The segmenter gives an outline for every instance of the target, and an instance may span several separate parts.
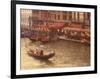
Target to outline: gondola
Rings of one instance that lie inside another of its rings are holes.
[[[43,60],[47,60],[51,58],[55,55],[55,52],[50,52],[49,54],[43,55],[38,54],[31,50],[29,52],[28,50],[28,55],[37,59]]]

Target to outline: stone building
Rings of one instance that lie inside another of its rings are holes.
[[[70,39],[75,40],[73,39],[78,40],[76,39],[81,40],[83,40],[84,39],[85,41],[85,36],[87,39],[88,37],[88,42],[90,42],[90,16],[91,16],[89,12],[85,12],[69,11],[61,11],[45,10],[22,10],[21,13],[21,23],[22,27],[30,29],[32,32],[32,39],[36,38],[36,36],[38,40],[38,38],[40,39],[48,37],[49,38],[54,38],[60,35],[61,36],[65,36],[66,39]],[[68,35],[67,33],[68,31]],[[83,35],[84,37],[82,37]]]
[[[88,12],[82,12],[68,11],[54,11],[50,10],[52,11],[48,10],[32,10],[32,18],[35,20],[40,20],[44,21],[42,20],[46,21],[50,22],[48,21],[59,22],[64,22],[69,23],[70,21],[70,23],[74,22],[81,23],[85,25],[90,25],[90,13]]]

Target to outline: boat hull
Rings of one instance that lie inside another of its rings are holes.
[[[47,60],[51,58],[56,54],[54,53],[50,53],[47,55],[37,55],[32,52],[28,52],[28,55],[37,59],[43,60]]]

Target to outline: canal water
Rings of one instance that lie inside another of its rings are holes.
[[[42,43],[38,41],[31,41],[30,39],[26,38],[21,38],[21,69],[27,69],[42,68],[52,68],[57,67],[55,68],[60,67],[78,67],[89,66],[90,64],[90,45],[87,45],[76,42],[70,41],[61,40],[53,41],[45,43]],[[56,53],[54,57],[49,60],[44,61],[35,59],[35,58],[30,57],[27,53],[29,50],[29,49],[33,49],[33,51],[36,47],[40,46],[41,45],[43,46],[45,51],[49,51],[52,50],[56,52],[54,53]]]

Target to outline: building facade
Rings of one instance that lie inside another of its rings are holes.
[[[22,10],[21,13],[21,23],[22,27],[29,29],[32,33],[32,34],[31,38],[33,39],[40,40],[44,40],[48,39],[47,40],[52,38],[56,39],[56,40],[62,36],[63,38],[77,41],[77,40],[81,42],[81,41],[84,42],[84,41],[90,43],[90,21],[91,17],[90,19],[91,14],[89,12],[85,12],[69,11],[61,11],[45,10]]]
[[[65,23],[72,22],[70,23],[74,22],[81,23],[85,25],[88,25],[89,27],[90,23],[90,13],[88,12],[82,12],[68,11],[54,11],[50,10],[52,11],[48,10],[32,10],[32,16],[34,20],[42,20],[46,21],[50,22],[48,21],[59,22],[67,22]]]

